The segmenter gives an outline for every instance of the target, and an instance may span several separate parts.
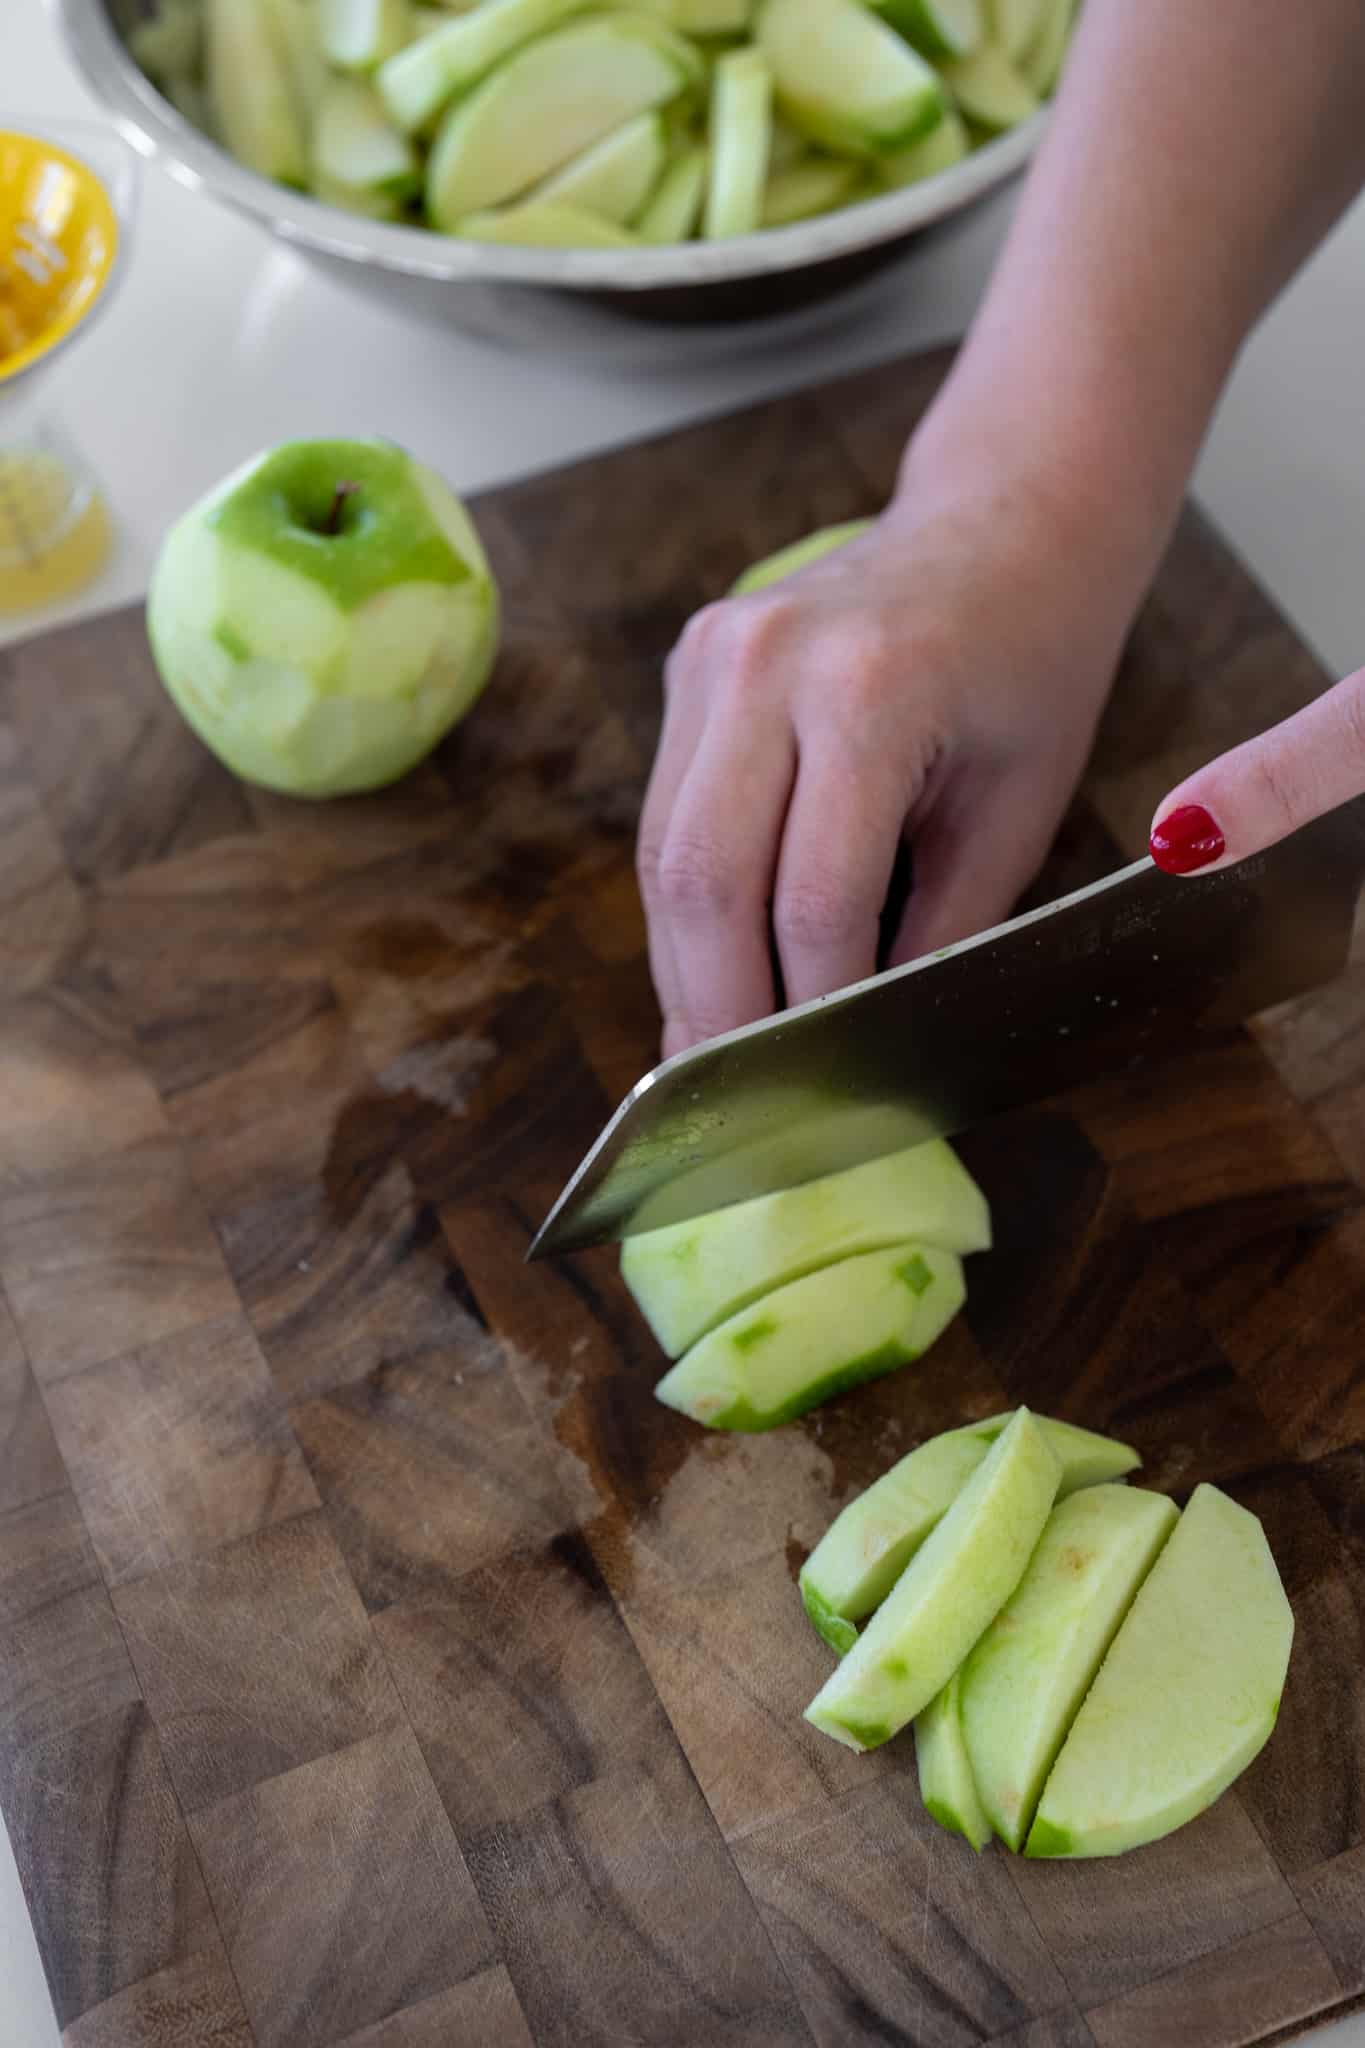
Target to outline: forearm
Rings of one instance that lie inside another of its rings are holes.
[[[909,450],[903,474],[908,498],[922,477],[997,470],[1007,504],[1036,493],[1049,498],[1139,589],[1153,570],[1225,378],[1249,329],[1365,180],[1365,9],[1359,0],[1314,0],[1298,9],[1278,1],[1088,0],[1050,130],[1028,182],[996,274],[952,376]]]

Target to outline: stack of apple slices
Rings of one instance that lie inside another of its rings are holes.
[[[662,1401],[710,1428],[756,1432],[787,1422],[827,1398],[921,1357],[957,1313],[966,1297],[962,1258],[991,1244],[990,1215],[981,1191],[946,1142],[937,1140],[805,1184],[628,1239],[622,1251],[622,1274],[664,1351],[677,1362],[655,1390]]]
[[[1077,0],[646,0],[604,11],[587,0],[298,0],[144,0],[129,42],[137,60],[177,107],[253,170],[363,216],[418,222],[472,240],[609,249],[736,236],[797,221],[946,170],[981,142],[1029,118],[1056,88]]]
[[[1121,1483],[1139,1459],[1127,1446],[1021,1410],[929,1440],[844,1510],[808,1560],[799,1579],[807,1615],[842,1660],[805,1712],[812,1724],[858,1752],[875,1748],[914,1723],[922,1798],[931,1816],[981,1849],[992,1834],[1033,1858],[1113,1855],[1163,1837],[1207,1809],[1256,1757],[1274,1727],[1292,1643],[1293,1617],[1259,1520],[1211,1485],[1199,1485],[1182,1515],[1166,1497]]]

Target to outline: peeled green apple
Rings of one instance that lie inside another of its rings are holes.
[[[899,1461],[842,1510],[802,1567],[799,1584],[807,1615],[818,1632],[840,1655],[851,1649],[858,1638],[854,1624],[873,1612],[891,1591],[909,1561],[944,1515],[1012,1417],[1009,1413],[932,1437]],[[1117,1480],[1141,1462],[1138,1453],[1122,1443],[1049,1418],[1034,1418],[1061,1465],[1058,1498],[1106,1480]]]
[[[1275,1724],[1293,1637],[1293,1615],[1258,1518],[1209,1484],[1199,1485],[1118,1630],[1047,1780],[1025,1848],[1030,1857],[1108,1856],[1160,1839],[1204,1811],[1245,1770],[1267,1740]]]
[[[961,1671],[961,1721],[974,1784],[993,1831],[1017,1852],[1027,1836],[1045,1779],[1108,1646],[1178,1517],[1174,1504],[1163,1495],[1122,1485],[1098,1485],[1073,1494],[1054,1509],[1021,1583],[968,1657]]]
[[[323,797],[381,787],[414,767],[470,708],[487,680],[496,649],[499,613],[497,588],[469,516],[442,480],[394,444],[373,440],[291,442],[249,462],[187,513],[168,534],[153,575],[148,607],[148,633],[163,683],[190,725],[227,766],[249,781],[292,795]]]
[[[921,1713],[944,1687],[1020,1581],[1051,1510],[1063,1470],[1037,1420],[1021,1406],[914,1557],[857,1642],[837,1666],[806,1711],[806,1719],[845,1745],[861,1752],[880,1746]]]

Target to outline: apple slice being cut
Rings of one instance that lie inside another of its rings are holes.
[[[1207,1484],[1199,1486],[1132,1604],[1074,1721],[1044,1787],[1025,1851],[1031,1857],[1086,1857],[1116,1854],[1165,1836],[1209,1807],[1258,1754],[1274,1727],[1294,1633],[1292,1613],[1260,1522],[1219,1490]]]
[[[960,1254],[990,1248],[990,1217],[985,1198],[948,1144],[935,1141],[625,1240],[621,1256],[621,1274],[665,1353],[675,1358],[717,1324],[776,1288],[846,1258],[912,1240],[925,1241]]]
[[[978,1793],[963,1736],[961,1713],[961,1674],[959,1670],[914,1721],[915,1743],[921,1798],[927,1812],[946,1829],[962,1834],[979,1853],[990,1839],[991,1828]]]
[[[775,1291],[703,1337],[657,1385],[658,1399],[709,1427],[750,1432],[764,1431],[798,1416],[819,1402],[921,1357],[960,1308],[965,1297],[961,1263],[955,1255],[923,1244],[903,1244],[820,1270]]]
[[[888,25],[854,0],[764,0],[757,19],[756,39],[772,67],[778,103],[790,124],[810,139],[840,152],[866,155],[904,148],[930,131],[942,117],[946,98],[936,72]]]
[[[1020,1581],[1055,1500],[1062,1469],[1035,1417],[1021,1407],[916,1554],[859,1639],[805,1711],[807,1719],[840,1742],[859,1751],[878,1747],[918,1715],[945,1685]]]
[[[1009,1414],[935,1436],[907,1455],[843,1509],[806,1562],[799,1583],[806,1612],[822,1638],[843,1655],[856,1641],[855,1623],[874,1611],[889,1593],[913,1555],[936,1526],[1011,1419]],[[1141,1463],[1137,1453],[1124,1444],[1049,1418],[1035,1418],[1062,1467],[1057,1497],[1104,1480],[1117,1479]]]
[[[772,76],[764,59],[757,50],[746,48],[720,57],[715,69],[711,107],[710,175],[702,230],[707,239],[722,239],[752,233],[760,226],[771,131]]]
[[[1019,1850],[1029,1830],[1045,1778],[1116,1631],[1179,1516],[1165,1496],[1120,1485],[1098,1485],[1073,1494],[1055,1507],[1019,1586],[972,1651],[960,1673],[962,1729],[976,1789],[992,1830],[1014,1850]]]
[[[701,61],[692,46],[646,12],[624,12],[595,16],[547,35],[513,54],[445,116],[428,162],[427,207],[433,225],[454,232],[462,216],[513,199],[633,116],[670,101],[701,80]],[[473,26],[480,18],[478,11],[456,24]]]

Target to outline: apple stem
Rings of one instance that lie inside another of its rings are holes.
[[[361,485],[352,481],[342,481],[336,488],[330,509],[321,529],[323,535],[334,536],[340,532],[340,521],[347,499],[359,491]]]

